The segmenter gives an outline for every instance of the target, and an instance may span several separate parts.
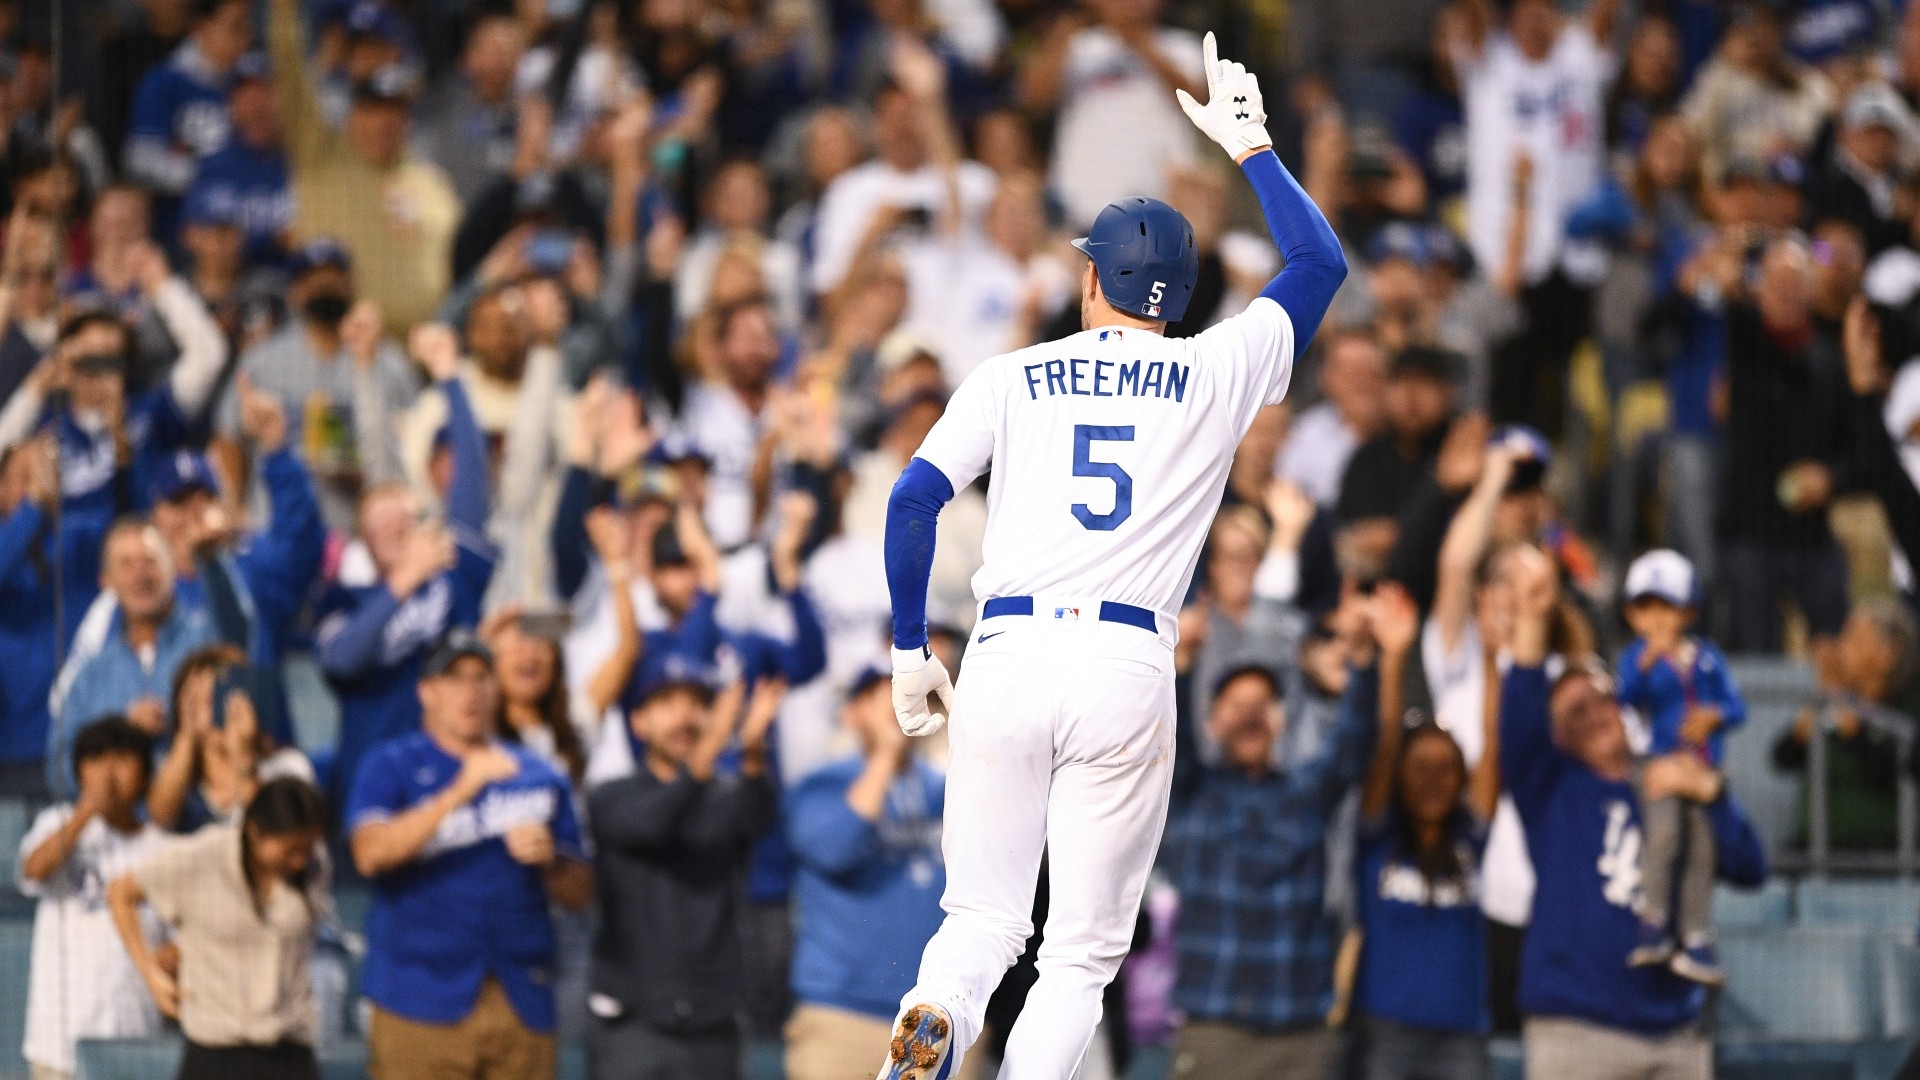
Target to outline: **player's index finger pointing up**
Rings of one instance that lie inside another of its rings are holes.
[[[1203,66],[1210,92],[1209,97],[1210,101],[1212,97],[1211,89],[1219,82],[1219,66],[1215,34],[1208,30],[1203,39]]]

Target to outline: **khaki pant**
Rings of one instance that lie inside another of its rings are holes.
[[[1321,1028],[1279,1033],[1268,1033],[1228,1023],[1202,1021],[1189,1023],[1177,1034],[1172,1077],[1199,1080],[1329,1080],[1337,1046],[1333,1031]]]
[[[1567,1018],[1530,1018],[1523,1024],[1527,1080],[1707,1080],[1712,1076],[1712,1045],[1704,1035],[1689,1028],[1656,1038]]]
[[[31,1080],[72,1080],[75,1074],[35,1063],[29,1063],[29,1073]]]
[[[556,1069],[556,1038],[551,1034],[536,1034],[523,1025],[496,979],[487,978],[468,1017],[453,1025],[426,1024],[406,1019],[375,1007],[369,1038],[369,1075],[376,1080],[553,1080]]]
[[[795,1007],[784,1029],[786,1046],[784,1064],[786,1080],[872,1080],[887,1055],[891,1039],[892,1022],[832,1007],[802,1003]],[[953,1073],[955,1080],[966,1080],[977,1075],[978,1053],[970,1052]]]

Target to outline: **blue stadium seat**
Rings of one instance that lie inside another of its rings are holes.
[[[1715,925],[1721,929],[1776,926],[1785,925],[1791,921],[1794,903],[1794,887],[1788,879],[1772,878],[1758,889],[1744,890],[1723,885],[1716,887],[1713,916]]]
[[[82,1040],[77,1047],[75,1080],[156,1080],[177,1074],[182,1050],[182,1040],[176,1037],[163,1037],[151,1039],[108,1040]]]
[[[1721,1033],[1733,1039],[1808,1042],[1853,1042],[1877,1036],[1880,1025],[1879,993],[1872,971],[1872,932],[1861,928],[1796,927],[1737,929],[1721,934],[1721,956],[1730,978],[1717,1006]]]
[[[1920,1037],[1920,947],[1909,930],[1885,933],[1874,942],[1875,964],[1882,1015],[1881,1036],[1895,1040],[1911,1040]]]
[[[183,1043],[177,1036],[135,1040],[83,1040],[78,1046],[76,1080],[172,1080],[177,1075]],[[318,1054],[322,1080],[366,1080],[367,1049],[363,1042],[351,1041],[328,1046]]]
[[[1494,1066],[1496,1080],[1523,1080],[1525,1071],[1524,1066],[1524,1047],[1522,1042],[1515,1038],[1496,1037],[1491,1041],[1490,1048]]]
[[[12,888],[13,872],[21,843],[30,824],[30,815],[28,805],[22,800],[6,798],[0,800],[0,865],[4,865],[6,888]]]
[[[1855,1048],[1854,1059],[1854,1080],[1892,1080],[1911,1048],[1908,1040],[1881,1040],[1863,1044]]]
[[[0,1078],[27,1077],[29,1068],[21,1054],[24,1032],[31,950],[32,923],[29,919],[0,919],[0,973],[5,973],[0,979]]]
[[[1802,881],[1798,894],[1798,918],[1801,923],[1810,926],[1864,926],[1912,928],[1920,921],[1920,884],[1881,879],[1831,879]]]
[[[1716,1048],[1715,1080],[1854,1080],[1854,1049],[1848,1045],[1761,1042],[1722,1044]]]

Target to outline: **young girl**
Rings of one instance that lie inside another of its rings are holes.
[[[107,901],[123,944],[162,1013],[178,1019],[188,1041],[178,1075],[184,1080],[223,1080],[270,1076],[287,1080],[318,1080],[313,1046],[317,1019],[309,972],[317,923],[326,915],[328,900],[315,863],[326,820],[321,794],[307,781],[283,777],[266,783],[251,797],[239,825],[213,825],[171,845],[109,887]],[[161,966],[140,927],[139,908],[144,902],[169,926],[180,955],[177,977]]]
[[[1382,585],[1373,599],[1373,623],[1381,654],[1380,739],[1362,797],[1362,835],[1358,861],[1358,907],[1363,937],[1354,1002],[1361,1029],[1365,1080],[1488,1080],[1493,1074],[1486,1043],[1489,1026],[1485,925],[1480,909],[1480,864],[1499,793],[1497,733],[1493,709],[1483,712],[1484,747],[1472,771],[1453,736],[1428,719],[1406,728],[1398,692],[1420,619],[1412,601],[1398,585]]]

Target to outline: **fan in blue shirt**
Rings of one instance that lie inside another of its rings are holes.
[[[422,709],[415,688],[424,656],[451,627],[474,628],[497,556],[483,531],[488,513],[488,461],[485,441],[457,373],[458,345],[450,329],[434,325],[416,331],[416,353],[440,387],[448,406],[446,440],[452,452],[451,479],[445,497],[446,528],[419,522],[412,492],[402,487],[378,488],[361,498],[359,531],[381,580],[368,585],[336,585],[320,600],[316,640],[320,664],[341,702],[341,730],[331,790],[346,792],[360,761],[378,744],[417,730]]]
[[[171,274],[164,257],[152,249],[139,255],[141,287],[181,352],[160,384],[139,392],[131,389],[137,343],[126,322],[106,311],[90,311],[67,319],[49,356],[0,410],[0,447],[16,445],[35,431],[51,431],[60,448],[61,514],[99,519],[102,529],[119,515],[145,510],[149,484],[161,460],[203,436],[202,419],[228,355],[225,336],[186,283]]]
[[[1744,722],[1747,708],[1731,678],[1725,657],[1711,641],[1687,633],[1694,620],[1695,571],[1690,561],[1676,551],[1661,549],[1644,553],[1630,565],[1625,582],[1624,616],[1636,635],[1618,657],[1616,693],[1622,704],[1635,708],[1648,726],[1650,757],[1689,753],[1714,766],[1722,760],[1723,732]],[[1713,828],[1704,808],[1674,796],[1651,798],[1642,793],[1641,807],[1646,829],[1641,940],[1627,961],[1636,966],[1671,966],[1676,973],[1713,987],[1725,982],[1712,948],[1711,918],[1715,863]]]
[[[51,718],[48,703],[60,658],[99,588],[100,553],[107,523],[99,517],[63,516],[57,510],[58,485],[49,446],[36,440],[0,453],[0,672],[0,774],[5,794],[45,797],[47,791],[41,765],[46,754]]]
[[[163,197],[155,206],[155,236],[169,239],[174,233],[178,198],[186,192],[200,160],[226,144],[231,128],[227,99],[234,79],[233,69],[253,41],[248,0],[202,0],[193,31],[168,60],[149,71],[134,92],[123,159],[128,178]]]
[[[216,215],[239,224],[244,236],[244,255],[249,262],[279,261],[292,219],[294,206],[286,158],[280,147],[276,107],[266,59],[258,53],[248,53],[234,66],[230,103],[232,134],[219,148],[200,160],[184,199],[188,223],[197,215]]]
[[[1430,720],[1405,728],[1402,689],[1407,657],[1419,632],[1420,614],[1406,590],[1384,583],[1372,599],[1372,623],[1380,651],[1380,740],[1364,787],[1356,891],[1363,940],[1354,1004],[1365,1030],[1363,1074],[1373,1080],[1483,1080],[1494,1075],[1485,1037],[1489,1028],[1485,925],[1480,909],[1479,866],[1499,794],[1496,716],[1485,709],[1485,748],[1471,772],[1454,737]]]
[[[1705,1000],[1704,987],[1663,967],[1628,967],[1626,958],[1638,940],[1643,826],[1632,778],[1634,763],[1619,705],[1605,672],[1576,666],[1550,685],[1545,669],[1548,614],[1557,603],[1558,585],[1551,561],[1535,549],[1521,549],[1505,561],[1518,612],[1512,637],[1513,665],[1501,683],[1499,752],[1503,783],[1519,811],[1537,880],[1531,923],[1521,955],[1519,1006],[1530,1017],[1568,1020],[1634,1035],[1639,1041],[1686,1042],[1675,1049],[1699,1053],[1703,1075],[1711,1046],[1696,1028]],[[1765,856],[1755,830],[1710,766],[1693,755],[1674,755],[1649,763],[1643,785],[1648,795],[1675,794],[1704,807],[1713,828],[1719,877],[1739,886],[1755,887],[1766,878]],[[1530,1025],[1528,1056],[1556,1049],[1536,1046]]]
[[[862,1015],[871,1021],[873,1046],[842,1049],[853,1068],[864,1068],[883,1055],[900,999],[914,984],[921,952],[941,923],[945,870],[940,847],[944,775],[918,759],[892,713],[890,673],[869,668],[856,677],[842,711],[842,724],[858,738],[863,754],[827,765],[797,783],[787,796],[787,835],[796,860],[793,989],[802,1009],[821,1007]],[[806,1055],[812,1048],[789,1043],[789,1055]],[[818,1030],[801,1023],[794,1032]]]
[[[417,692],[422,707],[421,730],[387,742],[365,759],[354,778],[344,812],[355,866],[375,884],[366,927],[368,950],[361,989],[376,1007],[373,1042],[382,1043],[380,1027],[395,1017],[422,1024],[455,1025],[472,1014],[489,981],[498,984],[523,1029],[513,1037],[550,1040],[556,1020],[552,983],[556,943],[548,901],[581,910],[590,898],[592,883],[567,778],[526,748],[493,737],[499,690],[490,650],[466,629],[455,629],[422,666]],[[412,1065],[432,1072],[430,1061]]]
[[[268,527],[254,532],[233,536],[219,507],[220,482],[204,456],[184,449],[163,460],[149,480],[154,523],[171,550],[180,576],[175,589],[179,603],[196,609],[234,603],[248,628],[247,652],[256,671],[267,681],[255,688],[261,727],[283,746],[293,741],[278,677],[278,663],[320,569],[326,535],[312,481],[299,456],[288,447],[286,416],[276,396],[253,390],[245,373],[238,377],[243,430],[251,441],[270,506]],[[223,580],[236,586],[231,597],[217,594],[195,569],[202,558],[219,559],[227,572]]]

